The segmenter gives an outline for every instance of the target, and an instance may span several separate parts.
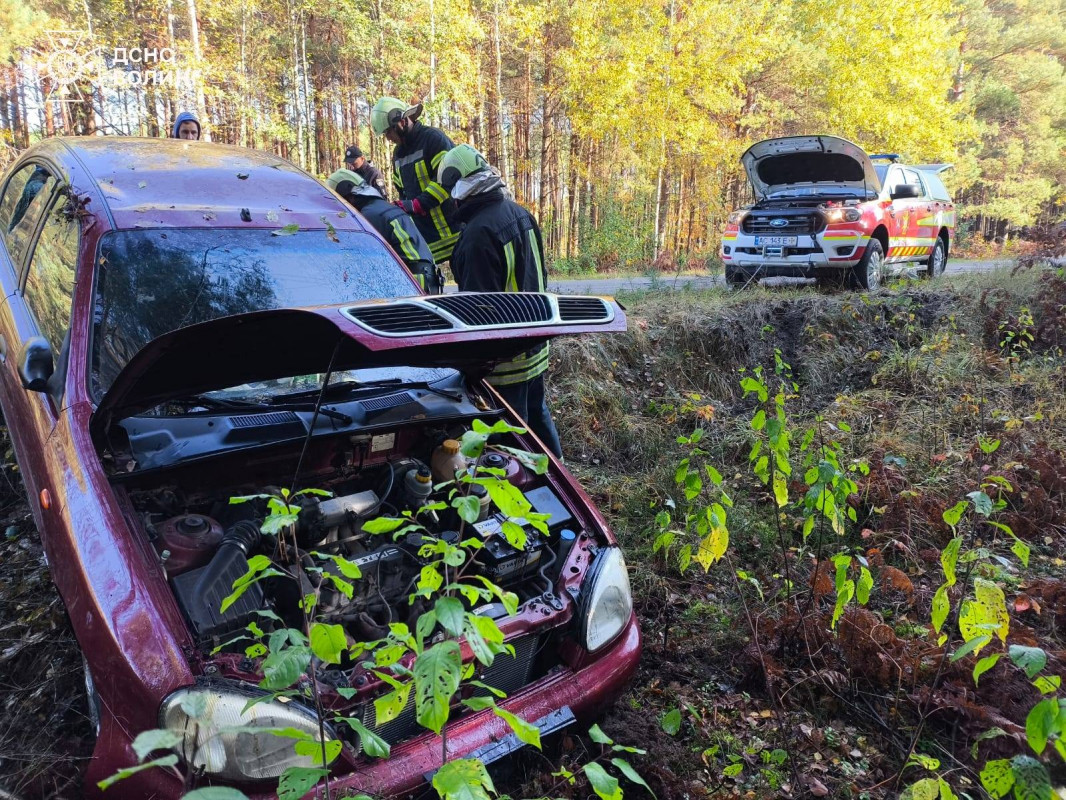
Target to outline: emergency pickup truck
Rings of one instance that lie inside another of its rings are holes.
[[[733,286],[776,276],[815,278],[821,284],[875,290],[887,275],[915,267],[926,278],[943,274],[954,236],[955,207],[939,176],[950,164],[905,166],[893,155],[869,155],[856,144],[835,136],[818,135],[773,138],[753,145],[740,157],[755,195],[755,203],[729,215],[722,237],[721,254],[728,282]]]

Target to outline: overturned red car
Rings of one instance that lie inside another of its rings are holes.
[[[387,509],[396,514],[416,502],[404,491],[446,442],[463,436],[475,420],[520,422],[482,378],[494,365],[555,336],[625,330],[625,312],[610,298],[488,294],[423,296],[395,253],[334,194],[292,164],[265,153],[199,142],[85,138],[47,140],[24,153],[0,183],[0,400],[51,569],[85,657],[87,696],[99,732],[85,787],[137,761],[131,742],[141,731],[166,727],[188,736],[178,701],[192,692],[208,693],[216,744],[188,767],[202,783],[237,786],[253,797],[271,797],[279,774],[300,759],[284,741],[255,734],[257,723],[316,728],[315,715],[293,698],[264,702],[245,717],[246,702],[260,694],[258,661],[226,643],[265,610],[285,618],[299,598],[260,583],[222,611],[220,602],[262,548],[256,506],[228,501],[286,484],[302,457],[301,485],[328,490],[330,498],[311,496],[300,513],[315,549],[341,551],[364,567],[353,597],[334,597],[330,613],[361,639],[410,614],[409,589],[420,568],[417,549],[361,535],[363,521]],[[562,464],[549,455],[549,470],[541,476],[502,455],[494,465],[547,519],[548,535],[532,536],[537,552],[518,558],[488,532],[493,580],[520,598],[517,614],[486,606],[515,651],[478,673],[481,682],[508,694],[499,704],[547,733],[603,708],[634,672],[641,646],[624,560],[605,521]],[[418,726],[411,707],[379,726],[372,703],[383,687],[357,666],[331,672],[325,688],[393,747],[389,760],[370,761],[350,740],[332,766],[332,788],[389,795],[417,789],[441,762],[439,739]],[[506,723],[489,711],[456,713],[447,728],[451,758],[506,756]],[[122,782],[119,796],[178,797],[183,784],[166,770],[144,770]],[[506,443],[541,455],[549,452],[532,434],[507,434]]]

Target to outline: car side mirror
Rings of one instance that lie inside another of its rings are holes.
[[[49,392],[48,382],[54,371],[54,356],[50,345],[47,340],[42,337],[37,336],[27,339],[19,355],[18,370],[24,388],[31,391],[42,392]]]
[[[891,191],[891,199],[901,199],[918,198],[921,194],[921,190],[919,186],[915,184],[899,184]]]

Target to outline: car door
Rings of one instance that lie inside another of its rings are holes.
[[[43,490],[54,491],[49,476],[52,456],[47,442],[65,402],[62,389],[80,231],[80,223],[77,218],[66,213],[67,197],[53,192],[39,226],[39,230],[27,260],[21,288],[6,300],[4,316],[5,336],[8,340],[8,357],[3,364],[5,390],[10,408],[8,422],[10,429],[18,428],[18,456],[30,496],[31,509],[39,516],[43,502],[41,494]],[[20,352],[32,337],[43,337],[51,347],[55,372],[51,390],[42,392],[24,389],[19,372]]]
[[[927,182],[918,170],[907,168],[904,172],[907,183],[918,185],[920,189],[920,197],[913,199],[914,213],[912,219],[912,244],[914,251],[910,257],[911,260],[923,260],[927,259],[935,243],[938,230],[935,224],[935,218],[936,210],[928,188]]]
[[[17,295],[30,249],[44,216],[44,212],[52,198],[56,183],[55,171],[43,163],[29,162],[11,172],[0,196],[0,290],[4,293],[0,305],[0,401],[10,437],[21,462],[43,446],[27,423],[41,400],[24,389],[18,371],[18,358],[27,328],[12,301]],[[23,463],[23,476],[30,494],[34,496],[34,476],[27,474],[27,465]]]

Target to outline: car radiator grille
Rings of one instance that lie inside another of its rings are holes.
[[[529,682],[538,647],[539,636],[529,635],[510,642],[515,648],[515,657],[505,654],[497,655],[491,667],[486,668],[480,681],[509,695],[519,690]],[[367,703],[363,713],[363,724],[393,745],[426,731],[415,720],[414,695],[413,689],[408,702],[396,719],[378,726],[376,722],[376,712],[373,702]],[[480,695],[489,694],[486,690],[478,689],[475,694]]]
[[[427,298],[426,302],[449,312],[466,324],[476,326],[539,322],[552,320],[552,310],[548,298],[540,294],[508,292],[506,293],[484,293],[473,296],[460,294]]]
[[[388,333],[407,333],[442,330],[451,330],[454,326],[449,321],[428,309],[411,303],[391,303],[385,306],[379,307],[352,308],[350,315],[369,327],[378,331]]]
[[[743,219],[743,231],[748,234],[767,235],[807,235],[818,232],[824,226],[820,215],[814,214],[784,216],[780,215],[760,216],[749,215]],[[787,224],[782,226],[771,225],[771,221],[784,219]]]
[[[561,320],[568,322],[589,322],[608,321],[610,317],[610,308],[604,301],[597,298],[576,298],[558,297],[558,303]]]

